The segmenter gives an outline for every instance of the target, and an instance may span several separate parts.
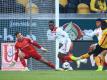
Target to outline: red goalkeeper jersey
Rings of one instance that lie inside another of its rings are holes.
[[[26,56],[26,54],[30,54],[32,52],[36,50],[34,46],[38,47],[36,48],[41,48],[41,47],[37,42],[25,37],[20,41],[17,40],[15,44],[15,60],[16,62],[18,58],[19,48]]]

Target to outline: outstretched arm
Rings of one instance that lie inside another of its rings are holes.
[[[36,41],[29,39],[30,43],[40,49],[45,52],[47,52],[47,49],[46,49],[37,43]]]

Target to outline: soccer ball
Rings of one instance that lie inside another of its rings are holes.
[[[73,68],[71,67],[69,62],[65,62],[62,64],[62,68],[65,70],[73,70]]]

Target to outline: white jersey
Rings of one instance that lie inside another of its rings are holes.
[[[64,45],[59,49],[59,53],[60,52],[64,54],[67,54],[65,53],[69,52],[70,47],[71,45],[71,41],[67,33],[60,28],[58,28],[54,31],[48,30],[47,32],[47,36],[48,40],[57,40],[59,44],[60,43]]]
[[[96,35],[98,39],[99,40],[100,40],[102,33],[101,27],[97,28],[92,32],[93,33],[87,34],[92,37]]]

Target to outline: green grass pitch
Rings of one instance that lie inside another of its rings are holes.
[[[107,71],[103,71],[99,72],[88,70],[73,71],[54,71],[48,70],[50,71],[46,70],[46,71],[39,70],[35,71],[31,71],[27,72],[28,71],[23,72],[19,71],[0,71],[0,80],[107,80]]]

